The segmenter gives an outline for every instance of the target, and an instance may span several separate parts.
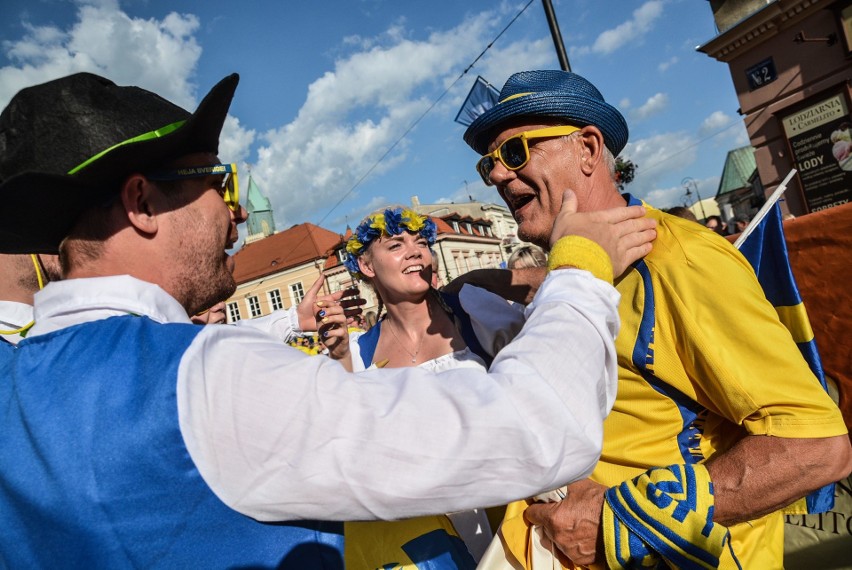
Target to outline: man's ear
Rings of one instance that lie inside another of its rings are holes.
[[[372,278],[376,275],[372,267],[372,262],[368,261],[363,255],[358,257],[358,262],[361,273],[368,278]]]
[[[122,203],[129,223],[141,233],[153,236],[158,231],[157,209],[155,201],[159,196],[157,187],[140,174],[133,174],[124,181],[120,194]]]
[[[589,125],[580,130],[579,140],[581,141],[582,147],[580,162],[580,167],[584,174],[591,175],[601,161],[605,147],[604,138],[600,130],[596,126]]]

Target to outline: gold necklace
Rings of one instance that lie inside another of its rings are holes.
[[[422,347],[423,341],[426,335],[425,332],[421,337],[417,347],[416,351],[412,353],[401,341],[392,328],[395,328],[389,326],[390,332],[394,337],[398,345],[404,349],[412,358],[411,359],[412,364],[416,363],[417,357]]]

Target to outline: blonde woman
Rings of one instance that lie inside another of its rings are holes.
[[[344,314],[338,306],[321,303],[317,314],[320,337],[329,350],[329,355],[351,370],[361,371],[376,367],[422,367],[437,371],[466,367],[486,368],[494,354],[514,336],[523,324],[523,314],[499,297],[476,287],[465,286],[457,296],[442,294],[432,287],[432,255],[430,249],[437,237],[436,225],[431,219],[405,208],[389,208],[368,217],[358,227],[347,245],[347,269],[374,289],[380,301],[378,322],[366,333],[348,335]],[[493,534],[483,509],[475,511],[386,523],[346,523],[346,568],[380,568],[392,563],[411,568],[429,561],[431,568],[474,568]]]
[[[507,261],[507,269],[519,269],[535,267],[547,267],[547,254],[540,247],[530,244],[519,247],[511,254]]]

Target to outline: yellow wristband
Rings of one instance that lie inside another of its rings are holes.
[[[564,267],[572,267],[591,272],[597,278],[609,283],[613,283],[613,270],[612,263],[608,255],[600,245],[589,239],[579,236],[572,236],[561,237],[550,250],[548,261],[548,269],[552,270]]]

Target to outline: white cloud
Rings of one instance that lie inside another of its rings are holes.
[[[628,187],[630,192],[643,198],[659,186],[658,181],[664,178],[671,173],[679,171],[695,162],[697,157],[697,141],[695,137],[684,131],[678,131],[659,134],[627,144],[621,155],[631,160],[637,167],[634,180]]]
[[[483,76],[499,90],[511,74],[520,70],[543,69],[553,65],[554,51],[552,39],[548,36],[531,41],[530,39],[504,44],[497,44],[488,51],[487,56],[476,65],[477,73]],[[465,97],[468,91],[464,89]]]
[[[310,84],[305,102],[292,122],[262,135],[264,144],[258,151],[258,162],[253,171],[276,207],[276,219],[283,228],[295,221],[313,218],[312,213],[327,211],[375,165],[369,177],[386,172],[405,160],[408,142],[404,139],[380,164],[375,164],[434,100],[457,76],[459,72],[481,49],[482,40],[493,32],[493,23],[488,14],[481,14],[464,21],[454,29],[435,32],[423,41],[408,40],[402,31],[395,29],[374,42],[369,39],[349,40],[350,45],[371,45],[366,51],[359,51],[336,60],[334,68]],[[486,63],[477,71],[497,86],[506,78],[488,74],[498,69]],[[458,97],[463,98],[469,89],[470,83],[459,82]],[[500,76],[512,67],[503,59]],[[491,60],[499,57],[491,53]]]
[[[623,98],[619,103],[618,105],[619,109],[625,110],[631,107],[631,102],[629,98]]]
[[[728,115],[721,111],[715,111],[701,122],[699,129],[699,135],[703,137],[710,135],[730,125],[734,120]]]
[[[677,56],[673,56],[673,57],[666,61],[659,64],[657,69],[662,73],[668,70],[672,66],[676,64],[679,60]]]
[[[666,110],[668,108],[669,100],[668,95],[664,93],[657,93],[649,98],[645,103],[631,112],[631,118],[638,121],[646,119],[659,114]]]
[[[37,27],[24,24],[25,34],[21,39],[4,41],[2,48],[16,65],[0,68],[0,108],[5,107],[13,95],[23,88],[77,72],[86,71],[105,76],[120,85],[136,85],[152,91],[191,111],[195,109],[197,100],[213,85],[204,86],[205,91],[198,93],[192,80],[202,50],[194,35],[199,29],[199,20],[193,15],[168,14],[162,20],[131,18],[121,10],[115,0],[89,1],[79,3],[76,22],[66,31],[53,27]],[[243,128],[237,119],[229,116],[224,126],[220,149],[222,158],[233,163],[247,160],[255,135],[254,131]]]
[[[734,135],[732,139],[735,147],[739,148],[751,144],[749,136],[744,124],[741,121],[738,126],[733,128]]]
[[[702,121],[698,131],[699,136],[703,138],[714,138],[714,144],[717,146],[737,148],[751,144],[743,121],[738,117],[734,117],[721,111],[715,111]]]
[[[161,20],[133,18],[121,11],[114,0],[100,2],[81,2],[77,12],[77,22],[67,31],[52,27],[25,26],[26,34],[22,39],[3,41],[3,49],[16,65],[0,68],[0,106],[4,107],[15,93],[22,88],[76,72],[87,71],[106,76],[118,84],[133,84],[149,89],[186,108],[194,108],[196,88],[191,80],[202,50],[192,35],[200,28],[196,16],[171,13]]]
[[[627,21],[612,29],[602,32],[597,38],[591,48],[594,52],[605,55],[613,52],[627,44],[639,39],[651,30],[654,22],[661,16],[663,9],[663,0],[650,0],[633,12],[632,19]]]
[[[643,199],[653,206],[662,209],[680,205],[684,205],[684,187],[676,186],[664,188],[655,188],[644,195]]]
[[[240,163],[244,164],[248,160],[251,147],[256,137],[256,131],[244,128],[238,119],[229,115],[226,119],[220,136],[219,153],[221,160],[228,162]]]

